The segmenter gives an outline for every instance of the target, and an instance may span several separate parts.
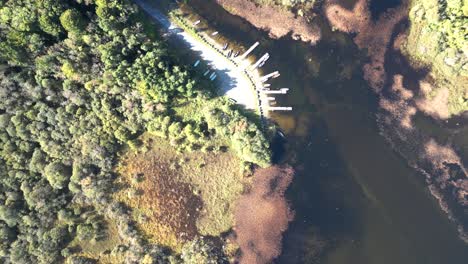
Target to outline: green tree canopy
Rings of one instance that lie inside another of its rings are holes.
[[[56,189],[61,189],[66,186],[67,182],[68,182],[71,175],[71,171],[69,167],[65,166],[64,164],[59,161],[55,161],[53,162],[48,164],[45,168],[44,174],[46,178],[49,182],[52,187]]]
[[[86,27],[86,23],[81,13],[78,11],[74,9],[68,9],[62,13],[60,17],[60,21],[64,29],[65,28],[68,32],[77,33],[82,32],[85,28]]]

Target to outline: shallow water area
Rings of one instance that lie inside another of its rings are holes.
[[[292,164],[297,172],[287,194],[297,214],[284,237],[282,254],[275,263],[374,264],[398,263],[403,264],[463,264],[468,258],[468,247],[458,238],[455,226],[449,221],[427,189],[423,177],[408,166],[406,161],[394,152],[386,140],[380,135],[375,119],[378,99],[362,78],[361,65],[365,59],[364,54],[357,49],[348,36],[324,29],[323,39],[315,46],[291,40],[290,36],[277,40],[269,39],[268,34],[252,27],[241,18],[230,15],[213,1],[190,1],[192,7],[222,33],[245,46],[249,46],[256,41],[261,41],[261,50],[271,53],[271,58],[262,70],[268,73],[279,69],[281,77],[272,82],[272,87],[289,87],[291,92],[287,95],[277,96],[278,103],[294,107],[293,113],[272,113],[272,118],[288,135],[282,162]]]

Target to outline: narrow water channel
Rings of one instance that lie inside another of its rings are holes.
[[[377,99],[362,78],[360,66],[364,58],[348,37],[339,33],[324,32],[324,39],[315,47],[287,38],[272,41],[265,32],[258,31],[240,18],[230,15],[211,0],[191,0],[191,6],[223,34],[248,47],[257,40],[262,43],[257,55],[267,51],[272,55],[265,68],[265,72],[279,70],[282,76],[272,83],[272,87],[288,87],[292,93],[278,98],[281,105],[293,106],[295,110],[287,114],[274,114],[273,118],[287,134],[286,150],[282,162],[292,164],[298,172],[288,192],[288,196],[296,213],[296,217],[284,237],[282,254],[276,263],[366,264],[463,264],[468,260],[468,247],[458,238],[455,227],[445,216],[426,188],[422,178],[399,157],[379,133],[375,121]]]

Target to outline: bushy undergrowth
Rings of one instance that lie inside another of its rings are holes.
[[[196,97],[210,98],[214,95],[191,72],[180,65],[160,38],[148,35],[147,19],[130,0],[80,0],[66,1],[44,0],[0,0],[0,232],[0,262],[23,263],[55,263],[67,260],[71,263],[87,263],[91,261],[81,254],[82,250],[71,241],[89,242],[106,240],[105,233],[100,232],[108,219],[115,221],[122,244],[112,249],[113,254],[124,256],[128,263],[160,263],[179,259],[157,245],[148,243],[135,227],[128,208],[112,199],[110,195],[114,190],[116,154],[123,145],[139,148],[138,136],[148,131],[167,138],[181,150],[199,149],[209,144],[211,138],[219,134],[216,127],[208,129],[205,120],[183,120],[174,114],[174,103],[189,102]],[[257,136],[261,143],[255,145],[254,149],[246,146],[247,151],[238,152],[244,159],[266,165],[268,145],[261,137]]]
[[[438,86],[444,86],[450,89],[449,104],[449,109],[452,114],[457,114],[468,110],[468,18],[468,2],[461,0],[413,0],[410,12],[410,27],[408,39],[406,47],[406,52],[412,57],[415,62],[427,67],[431,68],[434,75],[438,81]]]

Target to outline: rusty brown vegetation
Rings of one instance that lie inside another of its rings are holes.
[[[427,80],[427,76],[422,75],[418,78],[417,72],[413,70],[404,73],[405,70],[395,69],[388,72],[394,77],[384,88],[390,87],[389,94],[381,94],[380,106],[382,111],[378,114],[379,125],[384,135],[398,152],[407,158],[408,162],[425,176],[432,195],[437,198],[443,210],[457,223],[461,237],[467,241],[466,227],[463,223],[466,213],[468,197],[466,194],[468,190],[466,164],[463,158],[463,151],[459,150],[464,146],[458,144],[455,138],[461,133],[459,129],[444,128],[445,122],[437,121],[448,115],[446,100],[447,94],[446,89],[439,89],[437,94],[429,100],[426,94],[431,92],[432,86]],[[408,67],[403,65],[402,69]]]
[[[178,181],[177,171],[173,166],[171,160],[166,158],[165,154],[160,148],[159,152],[153,151],[149,151],[145,153],[138,153],[132,152],[125,155],[119,169],[120,174],[124,176],[124,180],[123,184],[129,187],[123,189],[118,195],[120,200],[124,201],[128,205],[135,209],[137,215],[136,217],[141,228],[148,236],[152,240],[174,248],[180,248],[183,242],[194,238],[197,234],[196,222],[202,203],[201,199],[193,194],[191,185]]]
[[[433,196],[437,198],[442,208],[453,220],[459,224],[459,230],[462,238],[467,239],[466,232],[462,220],[465,216],[463,212],[468,206],[468,196],[467,171],[461,154],[454,139],[458,135],[458,130],[443,129],[436,123],[429,124],[417,111],[424,107],[422,112],[434,111],[434,107],[442,107],[440,102],[434,105],[428,105],[427,100],[420,95],[416,95],[402,79],[406,78],[399,74],[393,74],[394,78],[389,84],[390,96],[382,96],[380,100],[380,110],[378,114],[379,126],[383,134],[398,152],[408,160],[409,164],[425,175],[430,190]],[[424,88],[424,79],[417,82],[419,88]],[[433,101],[444,99],[443,94],[434,97]],[[439,110],[436,115],[441,115]]]
[[[240,161],[234,154],[228,151],[215,153],[198,151],[182,153],[178,153],[176,149],[162,139],[146,135],[142,139],[145,150],[137,151],[129,150],[122,155],[118,171],[121,175],[122,183],[125,187],[117,195],[118,199],[133,208],[135,212],[135,220],[150,240],[173,248],[177,251],[181,250],[183,244],[199,235],[207,235],[218,236],[222,233],[228,231],[233,225],[233,217],[234,203],[250,180],[242,177],[242,173]]]
[[[466,217],[465,211],[468,207],[468,185],[466,168],[459,148],[453,141],[459,130],[444,129],[440,121],[450,117],[450,112],[448,107],[449,93],[447,88],[435,89],[433,77],[427,73],[427,69],[414,69],[401,50],[407,39],[405,22],[408,17],[409,1],[403,0],[400,6],[389,9],[376,20],[372,20],[369,8],[369,0],[356,0],[354,5],[349,6],[348,1],[332,0],[327,0],[323,6],[325,15],[329,21],[330,25],[336,29],[348,33],[355,33],[354,41],[359,48],[367,50],[370,61],[363,66],[364,77],[380,98],[379,105],[378,121],[382,133],[399,153],[403,155],[411,165],[423,173],[426,177],[430,191],[439,201],[442,207],[454,221],[459,224],[459,229],[461,236],[467,238],[462,219]]]
[[[274,258],[278,256],[281,250],[281,240],[282,234],[287,228],[289,221],[293,219],[293,214],[284,196],[284,192],[292,180],[293,174],[292,168],[274,166],[269,168],[259,170],[255,173],[253,185],[252,189],[238,200],[235,212],[235,230],[238,243],[242,252],[240,263],[251,264],[271,263]]]
[[[390,46],[391,39],[396,25],[402,21],[407,17],[408,1],[404,0],[402,4],[398,7],[389,9],[374,22],[371,18],[371,13],[369,9],[369,0],[357,0],[354,6],[351,10],[343,6],[342,1],[338,0],[327,0],[324,6],[324,12],[331,26],[341,31],[349,33],[358,33],[354,39],[357,46],[361,49],[367,49],[370,60],[371,61],[363,66],[364,78],[368,81],[370,85],[376,92],[380,92],[387,78],[384,65],[386,52]]]
[[[421,92],[423,96],[417,99],[416,104],[419,109],[428,115],[433,116],[440,119],[447,119],[450,117],[450,113],[448,105],[449,105],[449,99],[450,93],[449,88],[445,87],[435,90],[433,85],[425,80],[421,80],[420,83]],[[435,95],[432,94],[435,92]]]
[[[427,141],[424,147],[426,157],[433,162],[433,166],[441,173],[441,176],[434,180],[443,188],[453,190],[455,198],[463,206],[468,206],[468,179],[462,175],[468,175],[466,168],[463,166],[459,156],[450,146],[442,145],[438,143],[433,139]],[[453,171],[447,166],[449,164],[458,165],[459,175]]]
[[[298,17],[290,11],[276,6],[266,5],[259,5],[247,0],[215,0],[221,5],[230,13],[241,16],[244,18],[256,27],[269,32],[270,37],[275,38],[280,38],[291,33],[294,39],[299,40],[313,44],[317,43],[321,37],[321,32],[318,25],[310,21],[305,17]]]
[[[416,113],[416,108],[408,103],[407,100],[410,100],[414,96],[413,92],[407,89],[403,85],[403,76],[399,74],[393,76],[392,84],[390,89],[395,96],[395,99],[388,99],[384,97],[380,100],[379,104],[381,108],[387,111],[393,115],[386,117],[391,119],[394,118],[399,120],[399,125],[404,128],[408,130],[414,129],[412,119]]]

